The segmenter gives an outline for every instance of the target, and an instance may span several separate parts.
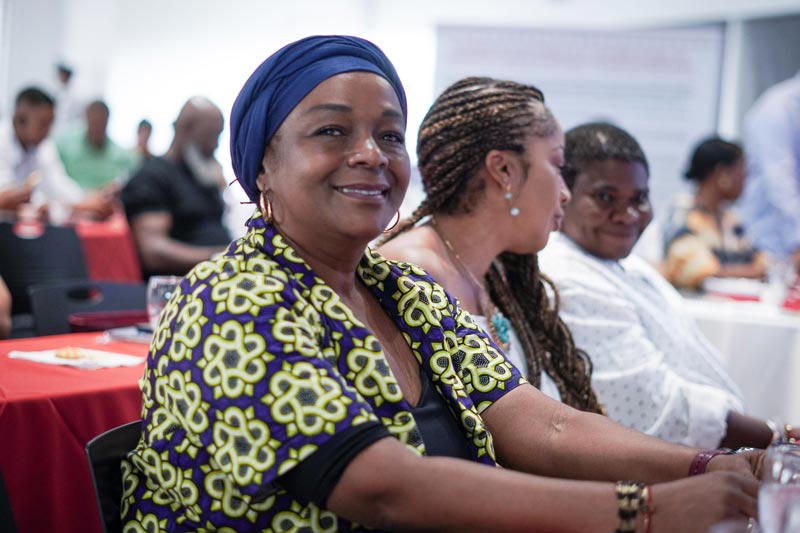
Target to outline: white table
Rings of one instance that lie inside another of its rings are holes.
[[[779,421],[800,424],[800,313],[784,311],[775,306],[753,302],[685,298],[685,309],[694,318],[702,331],[721,353],[731,376],[741,389],[746,403],[747,413],[758,417],[773,418]]]

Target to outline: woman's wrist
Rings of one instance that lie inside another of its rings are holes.
[[[651,486],[645,486],[643,490],[643,507],[640,508],[640,513],[643,518],[643,529],[644,533],[651,533],[652,523],[652,517],[655,511],[653,495],[653,490]]]
[[[692,461],[688,473],[688,477],[705,473],[709,463],[713,458],[719,455],[731,455],[735,452],[727,448],[717,448],[719,449],[708,450],[704,450],[697,453]]]
[[[782,438],[782,433],[779,429],[778,424],[772,420],[766,418],[765,422],[771,433],[771,437],[769,443],[772,444],[781,440]],[[785,426],[784,429],[785,432]]]
[[[787,423],[783,424],[779,422],[774,422],[776,421],[768,419],[764,421],[772,433],[770,444],[781,442],[796,444],[798,440],[798,434],[797,429],[791,424]]]
[[[650,533],[652,514],[654,510],[652,492],[651,487],[640,482],[634,481],[619,481],[614,485],[618,503],[618,525],[614,533],[634,533],[638,531],[646,533]]]

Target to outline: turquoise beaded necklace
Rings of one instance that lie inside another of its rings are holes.
[[[433,230],[446,247],[457,269],[467,276],[471,283],[478,292],[479,296],[478,304],[481,312],[486,319],[489,333],[493,340],[506,354],[510,347],[510,322],[494,304],[491,299],[484,283],[480,282],[474,274],[468,269],[458,253],[448,239],[443,235],[435,217],[431,216],[430,220]]]

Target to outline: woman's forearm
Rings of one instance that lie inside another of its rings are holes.
[[[745,447],[766,448],[773,441],[773,435],[772,430],[764,420],[744,415],[738,412],[730,411],[727,417],[727,431],[721,443],[722,446],[734,449],[741,447]]]
[[[552,400],[530,387],[518,387],[482,414],[494,437],[498,461],[509,468],[549,476],[560,476],[578,479],[615,481],[621,477],[652,483],[685,477],[698,450],[664,441],[625,427],[603,416],[577,411]],[[530,442],[537,443],[531,448]]]
[[[766,270],[762,262],[755,261],[748,264],[734,264],[722,265],[715,275],[717,277],[737,277],[761,279],[765,276]]]
[[[451,458],[415,456],[394,439],[386,438],[367,448],[351,462],[328,500],[328,507],[339,515],[382,530],[476,532],[495,531],[499,532],[548,531],[612,531],[617,523],[618,504],[612,484],[549,479]]]
[[[546,478],[450,458],[416,456],[393,438],[385,438],[366,448],[349,464],[327,502],[327,507],[341,516],[369,526],[389,531],[504,532],[554,531],[607,532],[619,526],[619,503],[613,483]],[[750,476],[728,471],[708,474],[650,486],[651,502],[657,511],[649,516],[653,533],[670,531],[705,532],[716,522],[756,515],[758,483]],[[644,511],[636,516],[638,531],[644,530]],[[530,453],[535,454],[538,450],[531,446]]]

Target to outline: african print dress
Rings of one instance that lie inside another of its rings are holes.
[[[123,463],[122,517],[125,531],[357,531],[365,529],[311,503],[294,498],[276,483],[277,478],[307,458],[334,435],[356,425],[376,420],[411,451],[425,455],[425,444],[376,338],[361,324],[333,290],[320,279],[273,228],[254,215],[246,236],[232,243],[225,255],[198,265],[186,276],[163,313],[152,343],[141,386],[143,394],[143,437]],[[424,371],[461,425],[474,461],[495,465],[492,439],[479,413],[525,380],[450,296],[418,267],[386,260],[368,249],[356,274],[395,321]]]

